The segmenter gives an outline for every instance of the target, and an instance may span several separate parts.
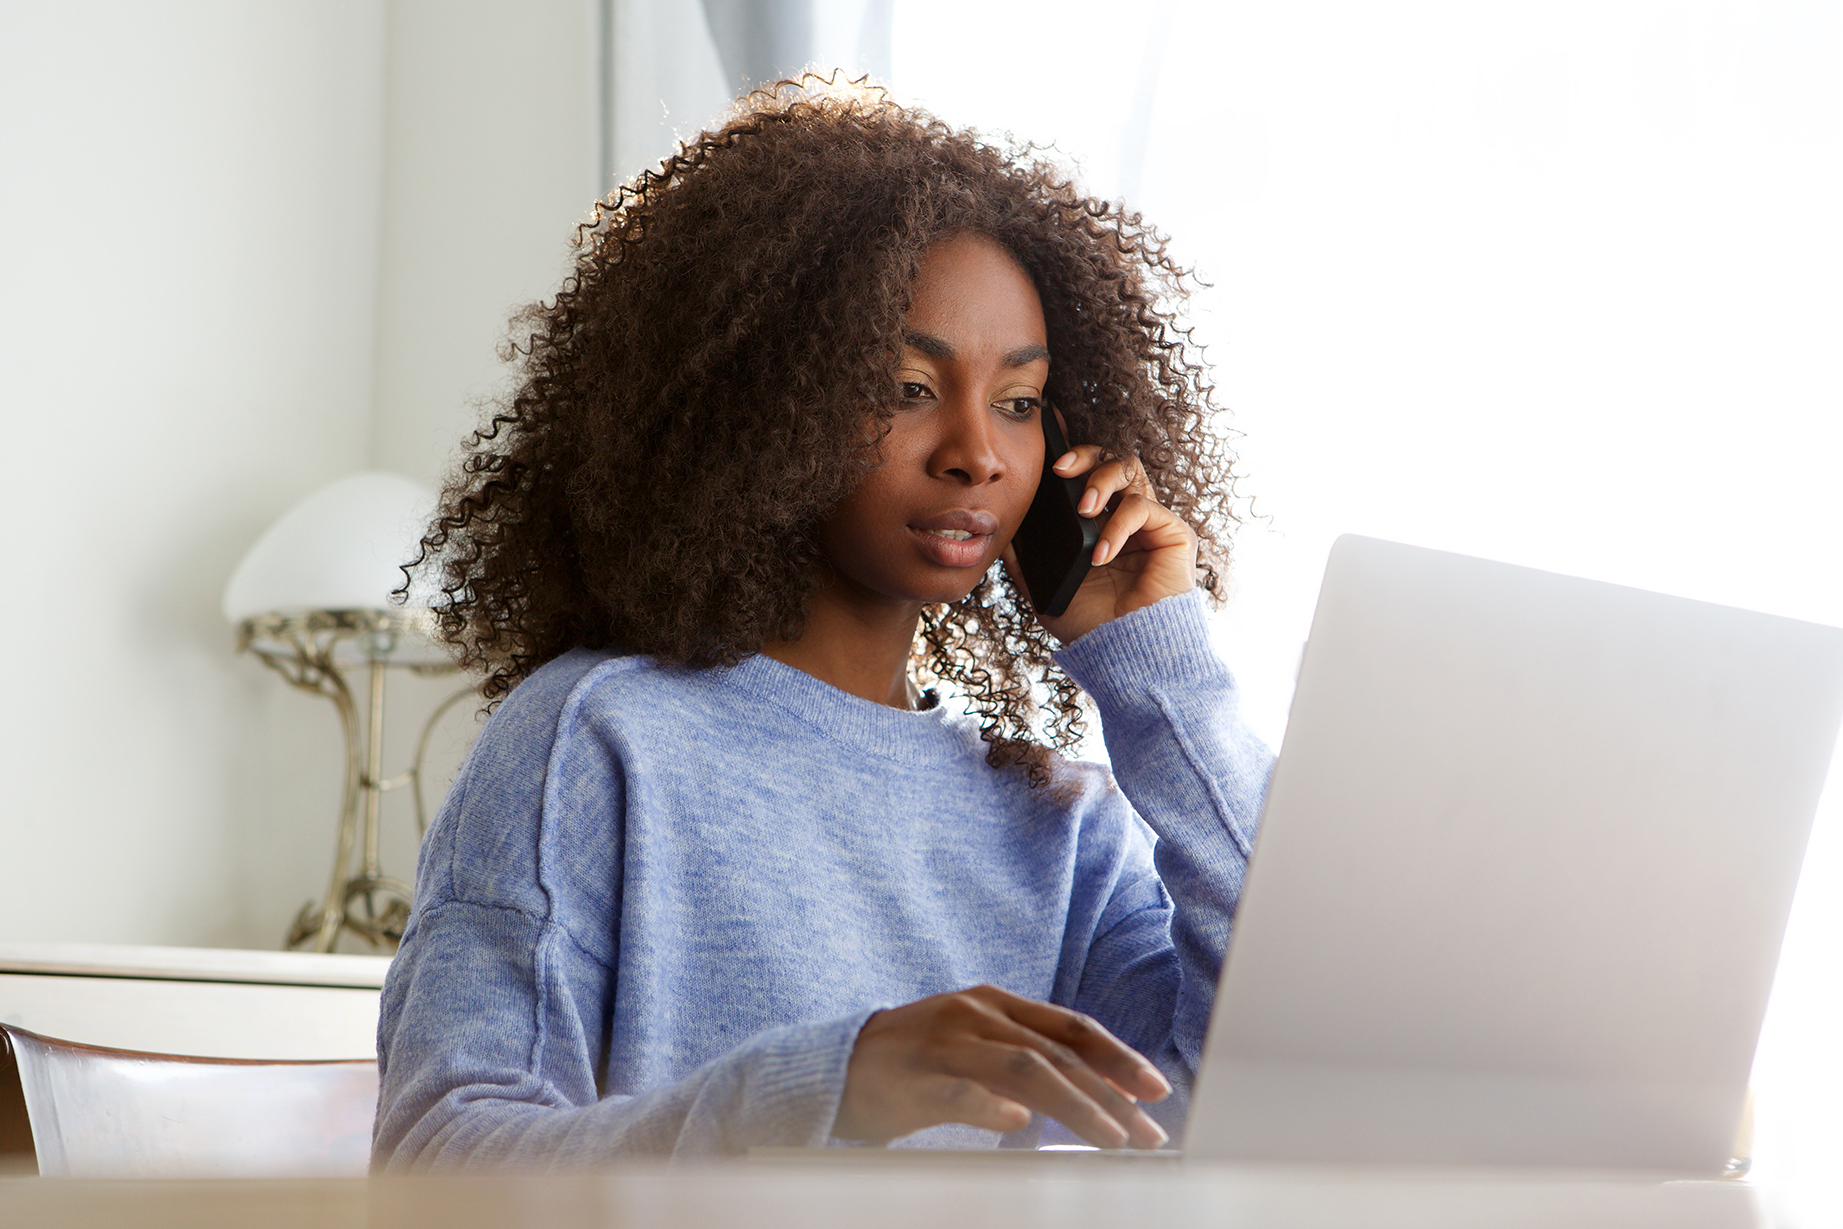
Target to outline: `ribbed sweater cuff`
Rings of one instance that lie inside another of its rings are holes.
[[[1169,686],[1185,687],[1204,677],[1227,673],[1210,642],[1203,591],[1193,589],[1107,622],[1070,643],[1054,655],[1067,674],[1092,697],[1101,711],[1128,711],[1147,702],[1149,692]]]
[[[819,1024],[778,1029],[761,1038],[749,1074],[745,1099],[748,1143],[752,1145],[818,1147],[826,1145],[841,1102],[849,1063],[857,1037],[874,1009]]]

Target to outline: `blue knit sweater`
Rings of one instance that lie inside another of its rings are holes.
[[[1107,623],[1067,646],[1057,660],[1096,701],[1118,784],[1093,765],[1060,765],[1074,800],[987,765],[974,721],[935,710],[911,714],[856,698],[764,656],[710,672],[664,669],[648,659],[577,650],[544,666],[516,689],[489,721],[422,846],[414,914],[382,996],[376,1162],[389,1169],[594,1164],[625,1155],[723,1156],[757,1145],[825,1145],[857,1033],[872,1011],[983,982],[1088,1012],[1161,1067],[1177,1091],[1150,1112],[1179,1136],[1272,756],[1238,721],[1234,683],[1209,646],[1200,595],[1192,592]],[[946,1125],[902,1141],[933,1146],[1031,1145],[1036,1125],[1013,1137]]]

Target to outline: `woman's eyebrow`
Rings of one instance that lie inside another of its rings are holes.
[[[903,344],[933,358],[945,361],[952,361],[958,355],[953,346],[944,340],[929,334],[906,330],[903,334]]]
[[[933,335],[912,331],[904,331],[903,344],[933,358],[944,361],[951,361],[957,357],[957,351],[950,343]],[[1001,360],[1003,367],[1010,368],[1025,366],[1035,362],[1049,360],[1051,356],[1046,347],[1040,344],[1032,344],[1009,351]]]

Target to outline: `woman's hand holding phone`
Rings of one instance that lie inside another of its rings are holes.
[[[1154,1149],[1166,1142],[1166,1134],[1136,1103],[1162,1099],[1171,1089],[1158,1070],[1092,1019],[1064,1008],[1030,1000],[988,985],[928,998],[874,1014],[861,1030],[848,1067],[847,1082],[832,1132],[836,1138],[883,1142],[941,1123],[963,1123],[999,1132],[1017,1131],[1028,1125],[1033,1111],[1056,1119],[1097,1147]]]
[[[1087,475],[1086,489],[1077,510],[1084,516],[1095,516],[1111,504],[1114,510],[1103,525],[1089,574],[1063,613],[1053,617],[1039,612],[1038,619],[1061,642],[1068,643],[1105,622],[1195,587],[1197,540],[1191,528],[1153,498],[1137,458],[1104,459],[1099,446],[1077,444],[1053,463],[1054,472],[1064,478]],[[1014,577],[1019,574],[1015,552],[1008,545],[1004,558]]]

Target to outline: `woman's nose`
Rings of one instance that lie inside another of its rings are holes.
[[[941,432],[930,460],[930,471],[933,476],[954,480],[969,486],[977,486],[996,481],[1004,476],[1005,463],[996,446],[991,412],[987,406],[972,399],[963,397],[947,400],[938,416]]]

